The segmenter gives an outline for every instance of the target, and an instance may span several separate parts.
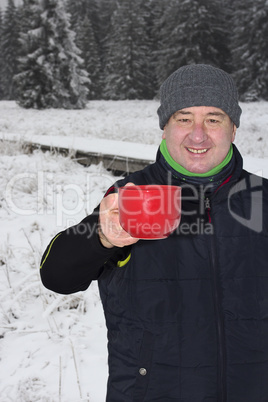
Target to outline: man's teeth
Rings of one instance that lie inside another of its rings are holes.
[[[208,151],[208,149],[204,149],[196,150],[198,149],[187,148],[190,152],[198,154],[204,153]]]

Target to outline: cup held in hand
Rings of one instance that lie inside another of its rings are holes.
[[[168,185],[135,185],[133,186],[126,186],[119,188],[119,197],[118,201],[119,207],[119,217],[120,223],[124,230],[128,232],[132,237],[144,239],[156,239],[165,238],[177,228],[180,222],[181,214],[181,187]]]

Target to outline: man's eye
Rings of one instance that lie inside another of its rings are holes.
[[[191,121],[188,119],[178,119],[178,121],[182,123],[187,123]]]
[[[213,119],[209,119],[209,122],[214,124],[220,122],[217,120]]]

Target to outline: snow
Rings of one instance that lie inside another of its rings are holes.
[[[62,148],[66,148],[72,151],[72,150],[96,154],[115,155],[122,157],[147,160],[149,162],[154,161],[158,147],[157,145],[147,144],[142,144],[130,142],[125,142],[118,140],[113,140],[97,138],[93,139],[94,138],[76,137],[64,137],[57,135],[52,136],[28,135],[27,134],[23,136],[23,140],[28,143],[43,145],[48,146],[53,149]],[[20,135],[11,133],[7,136],[0,133],[0,139],[8,139],[11,141],[20,141]]]
[[[0,314],[0,402],[55,402],[76,402],[80,401],[105,402],[107,371],[106,330],[97,286],[94,282],[87,291],[71,295],[59,295],[45,289],[39,281],[39,268],[41,256],[50,240],[57,232],[80,221],[85,215],[90,213],[101,199],[105,191],[117,178],[105,170],[101,164],[83,167],[69,157],[37,150],[30,154],[23,148],[22,141],[35,141],[57,147],[59,145],[76,149],[112,153],[116,150],[122,155],[137,157],[147,160],[153,159],[161,137],[156,111],[158,106],[158,101],[91,101],[85,110],[24,110],[12,102],[1,101],[0,106],[0,187],[1,191],[0,206]],[[244,168],[268,178],[268,153],[266,129],[268,122],[268,102],[241,104],[243,110],[241,126],[238,130],[236,143],[244,158]]]

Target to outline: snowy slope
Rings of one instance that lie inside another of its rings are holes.
[[[44,289],[39,280],[39,265],[41,256],[50,239],[60,230],[77,222],[92,210],[101,199],[104,192],[116,179],[100,165],[84,168],[70,159],[59,155],[37,151],[30,155],[25,153],[19,140],[14,145],[3,139],[0,143],[0,187],[1,191],[0,206],[0,365],[0,402],[55,402],[76,402],[81,401],[104,402],[107,377],[106,331],[97,287],[94,283],[86,292],[63,296]],[[135,146],[140,157],[148,156],[148,149],[156,149],[161,139],[156,113],[158,102],[152,101],[103,102],[91,102],[84,111],[49,110],[39,111],[21,109],[13,102],[0,102],[0,138],[11,138],[13,134],[18,140],[36,136],[47,141],[53,137],[64,144],[68,143],[85,149],[89,140],[102,150],[107,146],[110,151],[113,144],[123,152],[134,152]],[[260,102],[243,105],[242,124],[238,131],[236,143],[243,155],[246,169],[268,177],[268,153],[266,129],[268,121],[268,103]],[[141,146],[145,142],[150,148]]]

